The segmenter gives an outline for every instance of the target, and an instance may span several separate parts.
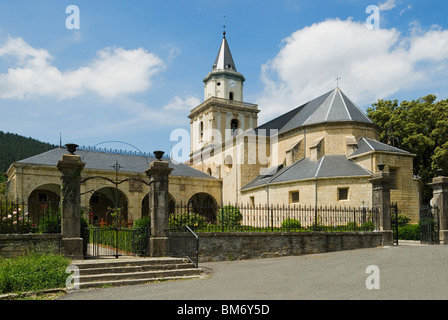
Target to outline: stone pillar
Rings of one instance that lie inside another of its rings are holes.
[[[383,233],[383,245],[393,245],[394,242],[393,237],[393,232],[391,229],[391,219],[390,196],[390,187],[392,180],[388,172],[383,172],[380,168],[380,172],[375,173],[369,181],[373,184],[373,207],[377,209],[379,216],[376,222],[378,230]]]
[[[168,190],[168,177],[173,169],[169,167],[169,163],[161,160],[163,153],[157,153],[155,152],[158,159],[150,163],[147,171],[146,172],[149,178],[150,187],[149,198],[149,206],[151,217],[151,237],[149,243],[149,252],[152,257],[169,256],[171,254],[167,232],[169,224],[168,221],[169,217],[168,208],[169,197]]]
[[[80,197],[80,188],[81,172],[86,164],[81,161],[81,157],[73,154],[64,154],[59,162],[58,161],[57,167],[62,174],[61,176],[62,184],[61,200],[62,216],[62,227],[61,231],[62,235],[62,253],[67,257],[73,259],[83,259],[83,240],[81,237],[81,227],[80,222],[81,218]]]
[[[431,206],[437,206],[439,210],[439,235],[440,243],[448,245],[448,177],[438,176],[433,179],[433,182],[429,184],[433,190],[433,197],[431,200]]]

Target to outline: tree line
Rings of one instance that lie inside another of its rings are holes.
[[[29,137],[29,138],[16,134],[0,131],[0,181],[6,180],[6,177],[3,175],[8,169],[13,162],[21,160],[50,150],[56,148],[57,146],[52,144],[39,141],[35,139]]]
[[[381,128],[381,142],[389,144],[412,153],[416,155],[414,159],[414,175],[419,176],[423,183],[422,195],[424,203],[428,203],[432,197],[432,188],[428,185],[436,175],[444,174],[448,174],[448,99],[437,101],[436,95],[428,95],[417,100],[397,102],[399,100],[380,100],[367,109],[367,113],[370,118],[375,123]]]

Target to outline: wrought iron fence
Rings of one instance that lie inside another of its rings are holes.
[[[25,203],[15,202],[4,199],[0,199],[0,234],[14,234],[37,233],[61,233],[61,214],[59,208],[59,202],[42,202],[38,201]]]
[[[440,229],[439,213],[439,209],[437,206],[425,205],[421,207],[419,214],[419,221],[420,235],[421,243],[426,244],[440,244],[439,235]]]
[[[118,258],[120,256],[130,256],[145,255],[147,248],[148,236],[149,232],[147,228],[109,228],[89,227],[84,230],[83,235],[85,247],[85,256],[89,257],[110,256],[114,256]]]
[[[169,218],[169,228],[173,229],[188,226],[196,232],[295,232],[318,231],[336,232],[357,231],[373,231],[377,224],[378,214],[376,209],[364,207],[308,206],[288,205],[243,205],[201,206],[189,203],[177,205]]]

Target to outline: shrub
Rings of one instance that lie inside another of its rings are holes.
[[[54,212],[49,212],[49,213],[39,219],[39,232],[42,233],[59,233],[61,230],[61,215],[59,212],[53,213]]]
[[[283,229],[300,229],[301,227],[301,223],[299,220],[293,219],[287,219],[283,221],[281,227]]]
[[[60,255],[42,254],[34,253],[26,256],[10,259],[0,259],[0,293],[14,293],[34,291],[56,288],[63,288],[68,275],[65,271],[70,264],[70,260]]]
[[[218,222],[223,226],[227,227],[231,227],[240,226],[243,218],[243,216],[239,209],[231,205],[229,205],[222,207],[219,211],[218,218]]]
[[[364,222],[361,226],[361,230],[366,231],[373,231],[375,228],[373,221],[367,221],[369,222]]]
[[[203,216],[199,214],[193,213],[183,213],[185,214],[175,215],[170,215],[169,220],[169,228],[171,229],[175,229],[180,228],[186,226],[188,226],[193,229],[199,229],[204,228],[207,224],[206,218]]]
[[[398,228],[398,235],[399,239],[404,240],[420,240],[420,228],[418,224],[414,224],[412,225],[406,225]]]
[[[150,228],[151,226],[151,217],[149,216],[147,216],[136,220],[134,223],[134,227],[139,228]]]
[[[411,220],[411,218],[410,218],[404,214],[399,214],[397,220],[398,222],[398,226],[401,227],[408,225]]]

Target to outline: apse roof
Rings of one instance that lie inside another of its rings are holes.
[[[295,128],[305,126],[329,122],[358,122],[370,124],[374,123],[338,88],[336,88],[315,99],[308,102],[303,105],[288,112],[279,117],[272,120],[262,125],[255,129],[256,131],[259,129],[277,129],[280,134]]]

